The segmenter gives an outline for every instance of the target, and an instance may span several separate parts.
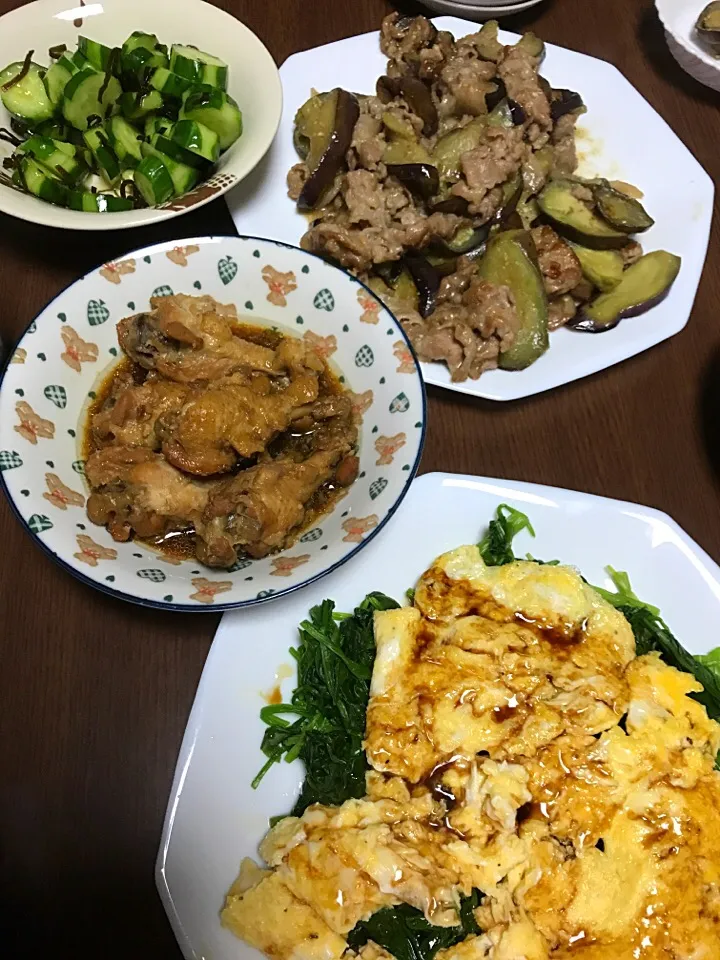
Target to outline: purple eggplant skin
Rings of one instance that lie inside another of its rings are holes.
[[[436,305],[436,299],[441,280],[441,274],[435,267],[431,265],[425,257],[416,252],[408,252],[403,259],[410,273],[418,291],[419,299],[419,313],[424,318],[428,317],[434,310]]]
[[[451,195],[443,199],[431,203],[430,208],[431,212],[436,212],[454,214],[460,216],[466,216],[468,209],[468,201],[458,196]]]
[[[474,251],[486,242],[492,225],[492,220],[480,226],[470,230],[462,240],[450,239],[449,240],[437,238],[433,241],[433,248],[445,255],[452,256],[460,256],[468,254]]]
[[[402,77],[399,82],[401,93],[414,113],[422,119],[423,123],[422,134],[427,137],[436,134],[438,127],[438,114],[429,89],[421,80],[410,77]]]
[[[526,121],[527,115],[522,106],[515,100],[508,98],[508,105],[512,121],[515,126],[520,126]]]
[[[376,96],[384,103],[388,103],[400,95],[404,98],[412,112],[416,114],[423,122],[422,136],[432,136],[437,132],[438,124],[438,118],[437,109],[432,99],[429,87],[422,81],[413,77],[394,78],[384,75],[379,77],[376,83]]]
[[[657,250],[645,255],[625,271],[619,284],[611,290],[601,294],[579,308],[578,312],[568,325],[579,332],[592,333],[601,333],[614,328],[622,319],[640,315],[660,303],[668,294],[678,274],[681,264],[681,258],[662,250]]]
[[[567,114],[584,107],[584,103],[580,94],[574,91],[566,89],[554,89],[550,101],[550,112],[552,121],[556,121],[561,117]]]
[[[355,125],[359,117],[359,105],[355,96],[337,87],[337,103],[333,128],[327,146],[316,167],[310,174],[297,201],[297,208],[302,212],[313,210],[318,204],[323,194],[331,185],[337,173],[345,162],[345,156],[350,146]]]
[[[485,95],[485,100],[488,113],[492,111],[501,101],[507,97],[507,93],[504,81],[500,77],[496,77],[492,79],[496,85],[496,89],[493,91]]]
[[[436,194],[439,188],[439,175],[436,167],[423,163],[409,163],[405,164],[387,164],[387,171],[413,194],[426,201]]]
[[[400,91],[399,80],[382,74],[376,81],[376,95],[382,102],[386,104],[390,102],[395,98],[400,95]]]

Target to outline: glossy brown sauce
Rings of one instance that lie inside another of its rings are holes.
[[[149,372],[125,355],[117,364],[110,369],[95,392],[95,396],[88,408],[82,431],[81,456],[85,460],[99,448],[92,435],[92,423],[95,416],[103,410],[117,381],[126,379],[130,371],[135,384],[143,384]],[[196,558],[196,538],[193,530],[170,532],[161,537],[146,539],[133,535],[133,539],[148,546],[174,561],[191,560]],[[287,546],[316,524],[330,510],[346,489],[329,482],[318,489],[307,503],[304,523],[294,533]],[[233,334],[260,346],[275,349],[284,338],[283,334],[271,328],[241,322],[233,323]],[[274,457],[285,452],[302,453],[309,448],[313,432],[289,430],[275,439],[267,446]],[[346,392],[339,375],[323,359],[323,369],[319,376],[319,399],[330,396],[339,396]],[[252,465],[253,461],[239,462],[234,469],[218,478],[206,478],[210,481],[231,476]]]

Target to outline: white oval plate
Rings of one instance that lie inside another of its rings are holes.
[[[663,617],[682,643],[694,653],[704,653],[718,645],[717,624],[720,617],[720,567],[667,515],[650,508],[566,490],[518,482],[436,473],[417,478],[395,520],[352,564],[311,588],[263,609],[225,617],[216,635],[203,672],[178,758],[156,869],[158,889],[185,957],[191,960],[257,960],[261,955],[220,926],[218,913],[243,856],[258,858],[257,846],[267,830],[269,817],[291,809],[303,776],[301,763],[274,765],[254,792],[249,784],[265,760],[259,749],[264,727],[258,716],[267,693],[282,676],[281,694],[287,703],[295,683],[295,673],[282,667],[293,662],[287,651],[296,642],[298,625],[310,607],[330,596],[340,610],[351,610],[370,591],[381,590],[400,600],[437,555],[457,546],[478,541],[499,504],[505,502],[528,514],[536,533],[534,540],[525,532],[516,539],[516,553],[573,563],[590,582],[613,589],[605,573],[606,564],[627,572],[638,596],[660,607]]]
[[[408,488],[420,460],[425,430],[425,396],[412,352],[396,320],[357,279],[307,252],[273,241],[244,237],[217,237],[154,245],[92,271],[54,299],[29,327],[10,359],[0,383],[0,480],[17,515],[41,547],[73,575],[99,589],[143,605],[186,611],[229,609],[250,604],[294,590],[328,573],[362,549],[391,517]],[[353,393],[360,416],[360,476],[341,500],[288,550],[261,560],[240,560],[231,571],[212,570],[193,561],[173,562],[143,544],[115,542],[105,528],[94,525],[87,517],[82,437],[86,406],[120,355],[115,325],[123,317],[149,308],[149,297],[166,293],[209,294],[222,303],[235,303],[241,315],[303,338],[330,360]]]
[[[157,34],[161,43],[190,43],[224,60],[229,66],[228,91],[239,104],[243,117],[243,135],[221,157],[211,178],[184,195],[157,207],[110,214],[79,212],[55,206],[16,189],[5,172],[0,169],[0,210],[25,220],[58,228],[80,230],[107,230],[134,227],[169,219],[213,200],[243,179],[264,156],[276,133],[282,110],[282,89],[276,63],[259,39],[240,20],[202,0],[175,0],[170,4],[155,0],[107,0],[74,4],[64,0],[35,0],[0,17],[0,69],[14,61],[23,60],[29,48],[35,50],[34,60],[43,65],[49,65],[48,48],[63,43],[75,50],[79,34],[113,47],[121,45],[135,29]],[[0,161],[12,153],[12,146],[0,140]],[[0,126],[9,127],[9,114],[0,102]]]
[[[554,86],[579,90],[589,110],[581,119],[578,145],[583,175],[600,175],[637,184],[644,192],[648,210],[657,222],[641,239],[646,250],[664,248],[683,257],[682,269],[667,299],[648,313],[624,321],[612,330],[595,336],[562,329],[552,334],[550,349],[534,364],[520,372],[495,370],[484,374],[476,381],[452,382],[445,364],[421,363],[425,382],[478,397],[506,401],[537,394],[612,366],[679,332],[688,321],[705,259],[713,207],[714,183],[670,128],[616,68],[603,61],[547,43],[542,72]],[[285,181],[288,169],[298,160],[292,142],[293,116],[314,87],[321,90],[339,86],[360,92],[373,92],[377,77],[385,71],[386,60],[380,51],[377,31],[293,55],[280,68],[286,99],[278,135],[267,157],[247,181],[227,196],[231,211],[240,232],[257,232],[296,244],[308,226],[286,194]],[[477,31],[475,22],[442,16],[433,21],[438,28],[460,36]],[[518,36],[501,31],[501,39],[508,44],[516,41]],[[672,189],[668,188],[668,171],[672,171]]]

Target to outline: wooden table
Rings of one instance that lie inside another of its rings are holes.
[[[40,553],[0,499],[0,954],[11,960],[33,957],[141,960],[181,957],[154,888],[153,867],[178,747],[218,616],[156,613],[112,599],[77,582]],[[448,470],[546,483],[649,504],[668,512],[712,555],[720,561],[719,442],[720,403],[719,240],[716,231],[689,327],[674,339],[612,369],[544,395],[512,404],[493,404],[430,388],[429,431],[421,471]],[[685,142],[712,176],[720,175],[720,98],[682,73],[668,52],[650,0],[604,0],[603,4],[552,0],[504,24],[510,29],[535,28],[544,39],[600,57],[617,65]],[[0,215],[0,334],[11,346],[48,300],[89,269],[134,248],[166,239],[235,232],[226,207],[223,200],[152,229],[104,234],[62,234]],[[272,0],[224,0],[221,5],[248,24],[263,40],[279,63],[295,51],[377,28],[388,7],[380,0]],[[18,5],[17,0],[0,0],[0,14]],[[667,170],[667,190],[672,190],[673,171]]]

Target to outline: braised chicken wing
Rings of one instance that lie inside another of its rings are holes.
[[[192,530],[204,510],[213,485],[189,477],[177,470],[160,455],[144,447],[122,446],[104,447],[90,456],[85,465],[86,476],[93,491],[87,502],[88,517],[95,523],[106,526],[115,540],[127,541],[133,533],[145,538],[159,537],[175,530]]]
[[[281,458],[257,465],[218,485],[209,498],[200,523],[196,525],[198,558],[209,566],[228,567],[236,561],[239,550],[253,557],[262,557],[284,545],[292,533],[302,525],[310,498],[337,474],[347,449],[343,446],[315,453],[301,463]]]
[[[118,333],[121,347],[136,363],[149,370],[154,370],[171,380],[189,383],[198,380],[212,380],[232,373],[243,367],[271,373],[274,369],[275,351],[237,336],[233,331],[238,322],[236,307],[218,304],[212,297],[175,296],[150,298],[151,311],[122,319],[118,325]]]

